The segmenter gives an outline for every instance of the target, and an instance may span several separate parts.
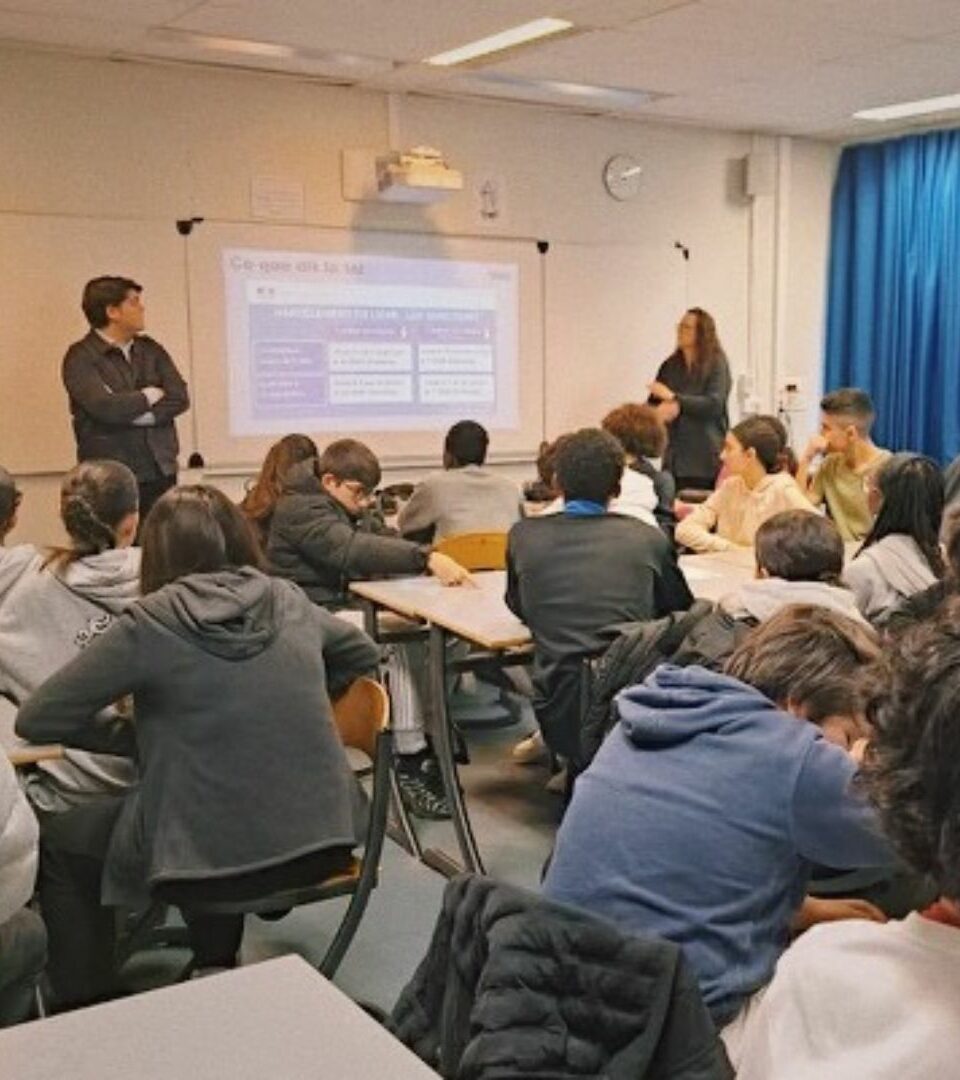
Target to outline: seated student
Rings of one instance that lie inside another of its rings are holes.
[[[651,619],[689,607],[693,600],[669,542],[656,527],[607,510],[618,491],[624,463],[623,448],[610,434],[596,429],[584,429],[565,437],[556,455],[556,480],[565,501],[562,513],[525,519],[514,526],[508,537],[506,603],[531,629],[535,646],[533,673],[535,711],[547,744],[556,753],[576,759],[580,748],[580,672],[582,659],[603,650],[603,629],[614,624]]]
[[[277,503],[282,495],[284,479],[294,464],[320,457],[317,446],[310,437],[300,434],[291,434],[283,437],[271,446],[266,455],[258,475],[240,503],[240,510],[253,524],[263,547],[267,544],[271,519]]]
[[[381,475],[379,463],[370,449],[356,440],[344,439],[329,444],[318,461],[313,458],[291,467],[284,480],[284,490],[274,509],[268,536],[267,556],[272,572],[296,582],[314,602],[332,609],[350,605],[349,582],[375,577],[432,573],[446,586],[471,582],[469,573],[453,560],[421,544],[397,537],[367,508]],[[419,817],[448,818],[449,810],[438,765],[427,744],[423,728],[422,648],[405,645],[388,650],[398,782],[407,807]]]
[[[960,1056],[960,866],[960,786],[956,777],[960,755],[960,601],[952,600],[932,622],[916,626],[893,646],[890,658],[890,684],[876,718],[876,733],[868,749],[863,779],[894,848],[909,865],[934,881],[940,898],[931,908],[883,925],[857,921],[815,928],[788,949],[779,962],[774,979],[746,1020],[739,1080],[845,1080],[852,1077],[889,1080],[955,1077]]]
[[[53,816],[50,830],[42,822],[40,898],[50,942],[50,973],[58,1003],[76,1004],[110,993],[113,924],[101,904],[100,877],[88,865],[105,857],[102,890],[103,906],[142,906],[153,896],[181,906],[199,966],[233,966],[242,934],[242,917],[195,915],[190,903],[203,900],[241,898],[322,879],[344,865],[362,835],[363,801],[331,718],[329,697],[375,668],[380,650],[361,630],[311,604],[300,590],[258,568],[261,557],[251,527],[221,491],[203,485],[168,491],[154,506],[143,528],[142,599],[129,607],[108,631],[43,684],[18,712],[17,733],[38,742],[60,743],[137,754],[141,783],[125,797]],[[123,719],[98,723],[93,714],[119,699],[132,695],[135,724]],[[101,844],[79,858],[77,834]]]
[[[863,539],[870,530],[873,515],[868,505],[867,486],[869,478],[889,456],[889,451],[877,447],[869,437],[875,416],[873,405],[868,393],[854,388],[844,388],[829,393],[821,399],[821,432],[812,437],[799,460],[796,475],[797,483],[816,507],[825,503],[845,542]],[[820,467],[812,477],[810,472],[813,462],[822,456]]]
[[[803,901],[812,863],[845,869],[889,865],[893,857],[879,833],[874,812],[853,786],[858,765],[847,750],[864,732],[863,714],[870,695],[863,668],[881,655],[873,630],[822,607],[798,606],[783,609],[752,632],[729,660],[724,674],[663,664],[644,682],[619,694],[619,721],[579,780],[560,830],[544,886],[547,896],[609,918],[625,930],[662,936],[681,945],[698,976],[704,999],[719,1026],[732,1020],[756,990],[767,983],[801,906],[803,921],[854,916],[884,917],[864,901]]]
[[[944,574],[933,585],[908,597],[887,613],[883,622],[883,629],[886,634],[900,633],[917,623],[935,615],[948,598],[960,594],[960,506],[947,510],[942,530],[945,563]]]
[[[844,560],[844,547],[837,528],[829,519],[805,510],[789,510],[775,515],[760,526],[755,536],[756,578],[743,584],[721,600],[714,611],[699,621],[686,637],[671,661],[679,666],[697,664],[718,671],[752,629],[789,605],[802,604],[828,608],[859,622],[864,623],[852,592],[841,584]]]
[[[626,467],[622,480],[622,491],[616,506],[616,512],[626,512],[622,501],[628,485],[633,485],[636,491],[635,501],[648,513],[652,513],[655,522],[671,540],[677,523],[673,507],[676,496],[676,486],[673,476],[662,469],[662,459],[667,441],[667,428],[653,406],[627,403],[611,411],[602,421],[602,428],[619,440],[626,454]],[[636,484],[638,478],[642,483]]]
[[[939,541],[944,501],[942,476],[935,462],[921,455],[898,453],[889,457],[870,481],[869,492],[870,506],[877,509],[877,516],[863,544],[845,571],[844,580],[851,589],[864,616],[879,625],[904,600],[933,586],[945,573]]]
[[[4,603],[6,596],[23,575],[29,571],[34,570],[40,565],[41,557],[34,545],[27,544],[5,547],[5,541],[17,524],[17,514],[22,498],[14,479],[6,470],[0,467],[0,607]]]
[[[512,481],[483,467],[486,458],[489,439],[488,433],[480,424],[470,420],[463,420],[453,425],[446,434],[443,456],[443,470],[429,474],[414,490],[410,498],[400,511],[398,524],[401,534],[424,540],[439,540],[450,535],[473,532],[506,532],[522,515],[522,504],[519,489]]]
[[[25,907],[33,895],[37,866],[37,820],[19,788],[14,770],[4,755],[0,755],[0,1028],[29,1018],[34,1013],[34,989],[46,962],[46,933],[39,915]]]
[[[785,510],[812,510],[809,503],[789,473],[782,471],[783,442],[773,417],[753,416],[742,421],[727,434],[721,456],[727,475],[721,486],[677,525],[676,542],[696,552],[726,551],[739,546],[752,546],[758,526],[774,515]]]
[[[138,526],[138,485],[134,474],[120,462],[92,460],[77,465],[62,479],[59,512],[71,546],[52,550],[41,565],[33,563],[0,602],[0,694],[17,705],[23,704],[41,683],[107,630],[113,621],[139,594],[140,549],[132,547]],[[30,802],[41,811],[56,812],[105,795],[122,793],[137,777],[129,761],[119,757],[68,750],[63,760],[43,762],[26,773],[25,785]]]

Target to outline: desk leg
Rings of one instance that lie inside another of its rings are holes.
[[[465,870],[476,873],[485,873],[463,799],[453,755],[450,718],[448,712],[446,686],[446,651],[447,634],[442,628],[432,624],[429,635],[429,662],[434,745],[452,815],[452,819],[463,862],[462,867],[444,853],[436,849],[424,851],[423,862],[449,877]]]

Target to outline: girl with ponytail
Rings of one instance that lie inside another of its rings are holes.
[[[139,596],[140,549],[132,547],[138,526],[138,487],[133,473],[123,464],[107,460],[91,460],[75,466],[63,479],[60,496],[61,520],[70,543],[52,549],[38,567],[23,575],[5,597],[0,610],[0,694],[20,706],[44,680],[69,662],[112,624],[114,618]],[[27,794],[40,812],[57,813],[106,794],[119,794],[135,779],[132,764],[120,758],[68,749],[63,760],[42,763],[26,776]]]

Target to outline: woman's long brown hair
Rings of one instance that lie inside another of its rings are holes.
[[[282,492],[286,475],[293,465],[318,455],[318,450],[312,439],[302,434],[291,434],[284,437],[270,447],[258,476],[240,504],[240,510],[254,525],[262,541],[266,540],[271,517]]]

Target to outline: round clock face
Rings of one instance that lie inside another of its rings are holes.
[[[604,167],[603,174],[604,185],[609,195],[618,200],[623,201],[631,199],[638,195],[641,187],[643,167],[636,159],[628,155],[616,155],[608,160]]]

